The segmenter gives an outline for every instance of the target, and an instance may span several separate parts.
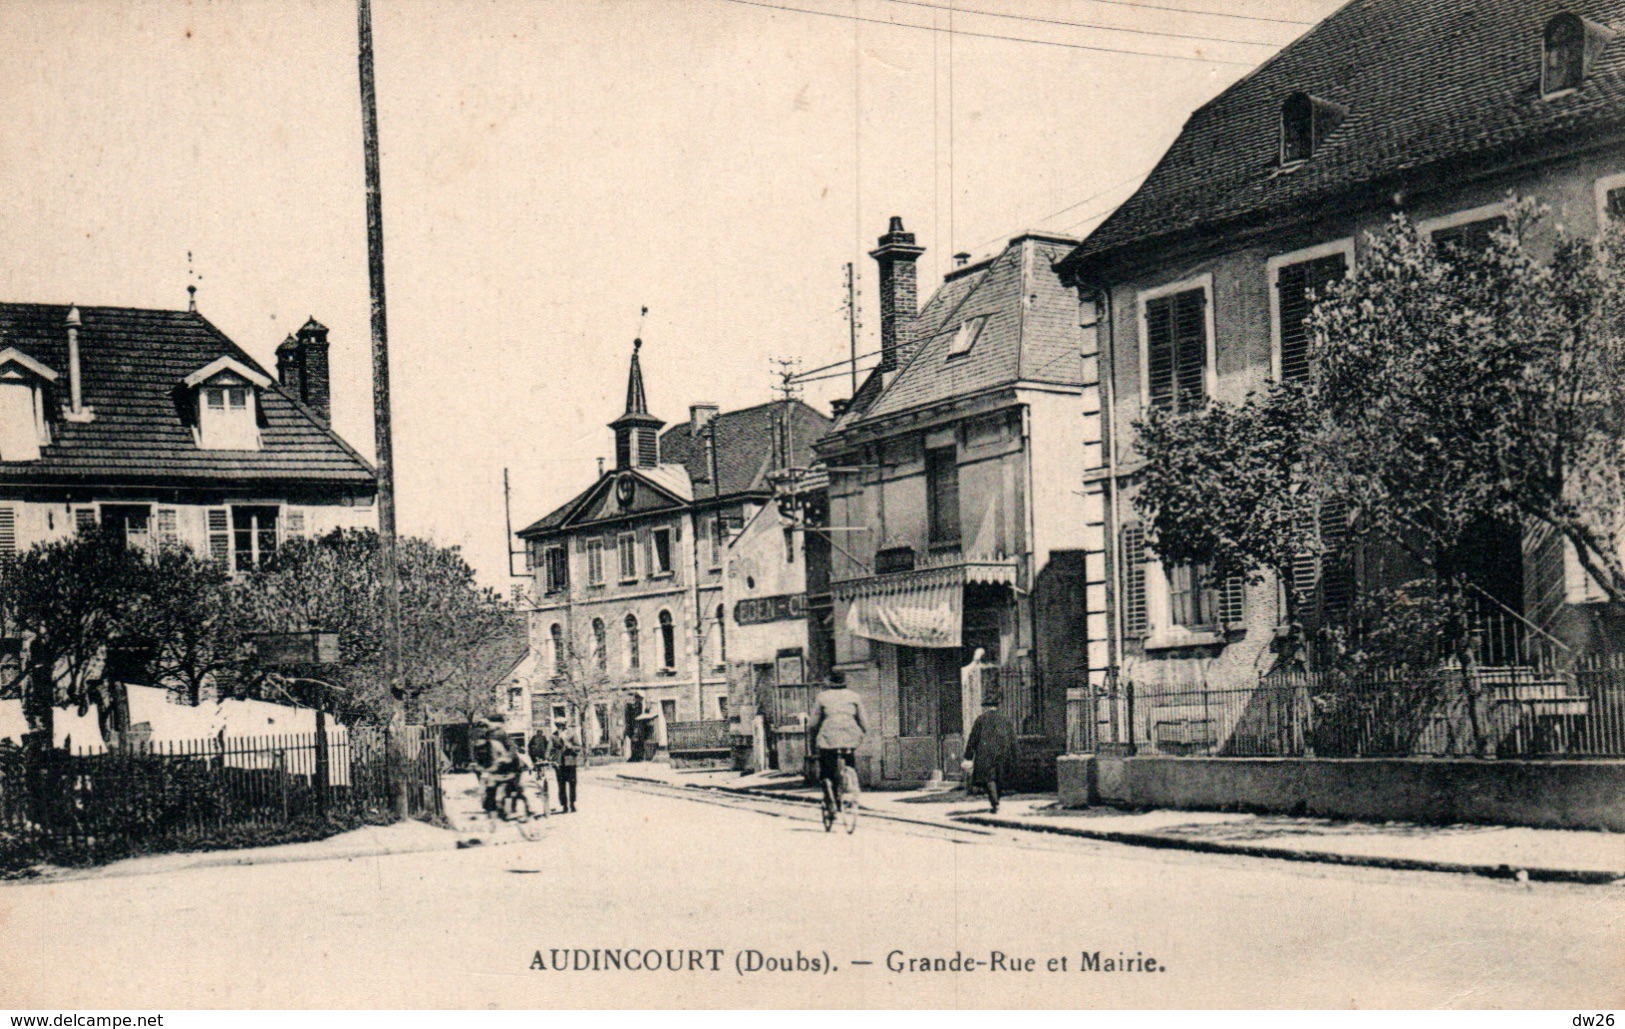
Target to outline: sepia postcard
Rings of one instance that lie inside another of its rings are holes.
[[[1083,1009],[1092,1012],[1546,1009],[1550,1025],[1611,1026],[1625,992],[1625,0],[15,0],[0,10],[0,1003],[16,1026],[152,1026],[205,1009],[239,1025],[272,1011],[485,1010]]]

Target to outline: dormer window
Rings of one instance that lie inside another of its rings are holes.
[[[1343,106],[1299,92],[1291,95],[1283,102],[1280,118],[1280,163],[1284,166],[1292,166],[1308,160],[1341,123],[1347,112]]]
[[[951,358],[966,354],[971,350],[978,338],[987,320],[987,315],[967,319],[959,328],[950,344],[947,356]]]
[[[46,404],[45,387],[56,380],[56,373],[15,348],[0,349],[0,462],[30,462],[40,460],[40,447],[51,442],[49,427],[45,414]]]
[[[1590,68],[1615,33],[1609,28],[1571,13],[1563,13],[1555,16],[1547,22],[1543,38],[1541,81],[1542,98],[1550,98],[1580,88]]]
[[[186,385],[195,391],[197,420],[196,436],[199,448],[207,450],[258,450],[260,446],[257,390],[269,386],[270,380],[256,370],[228,357],[223,357],[187,377]]]

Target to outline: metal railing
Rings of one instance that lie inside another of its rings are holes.
[[[44,843],[60,858],[97,860],[127,852],[227,845],[251,837],[273,838],[279,829],[391,821],[404,793],[409,818],[442,816],[439,774],[442,759],[437,732],[410,726],[393,737],[385,730],[340,729],[324,734],[210,738],[145,744],[116,749],[47,750],[31,761],[19,747],[0,747],[0,829],[15,843]]]
[[[1181,687],[1129,682],[1132,741],[1142,753],[1229,757],[1345,757],[1488,756],[1535,759],[1625,757],[1625,663],[1612,659],[1583,663],[1567,669],[1519,666],[1342,673],[1276,672],[1241,688]]]

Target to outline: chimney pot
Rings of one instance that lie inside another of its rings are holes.
[[[962,251],[954,255],[955,267],[965,267],[968,263],[971,257],[970,253]]]
[[[277,369],[279,381],[285,390],[308,407],[326,423],[331,422],[331,394],[328,329],[312,317],[294,334],[289,335],[277,349]]]
[[[64,416],[68,421],[89,422],[94,413],[83,405],[82,374],[80,344],[81,315],[76,305],[71,304],[64,319],[68,346],[69,395],[70,407]]]
[[[907,356],[908,346],[912,344],[913,323],[918,313],[916,260],[924,253],[924,249],[915,245],[915,235],[905,230],[901,216],[892,216],[888,232],[878,240],[878,248],[869,254],[879,265],[881,359],[877,367],[882,373],[895,371]]]

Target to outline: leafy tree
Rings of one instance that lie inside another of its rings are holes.
[[[201,558],[185,546],[161,546],[141,559],[144,586],[129,619],[132,634],[147,641],[153,650],[150,672],[155,683],[180,691],[191,705],[199,704],[204,686],[225,676],[236,676],[243,666],[244,614],[239,591],[224,568],[216,561]]]
[[[1625,572],[1618,559],[1625,481],[1620,457],[1625,425],[1625,233],[1616,226],[1595,240],[1557,238],[1542,248],[1539,209],[1513,197],[1506,226],[1483,252],[1436,246],[1401,215],[1368,243],[1351,277],[1327,287],[1308,320],[1314,378],[1306,387],[1274,383],[1239,404],[1214,403],[1185,415],[1152,414],[1137,427],[1146,464],[1137,505],[1150,525],[1153,548],[1170,561],[1209,562],[1213,574],[1288,575],[1294,555],[1314,553],[1314,502],[1346,501],[1354,529],[1404,549],[1431,572],[1434,587],[1407,584],[1406,595],[1428,601],[1388,607],[1414,633],[1428,631],[1467,661],[1467,613],[1482,590],[1472,576],[1487,525],[1549,524],[1574,545],[1583,563],[1614,600],[1625,600]],[[1371,641],[1384,653],[1399,653],[1382,610],[1364,604]]]
[[[1302,384],[1277,382],[1235,404],[1215,402],[1195,412],[1176,414],[1153,408],[1137,426],[1138,447],[1146,463],[1134,505],[1149,526],[1148,543],[1162,559],[1175,564],[1206,565],[1211,583],[1241,575],[1256,583],[1264,570],[1289,583],[1295,559],[1317,550],[1316,494],[1308,476],[1308,398]],[[1295,609],[1296,595],[1288,590],[1288,603]]]
[[[1316,477],[1349,499],[1367,528],[1408,549],[1441,578],[1475,590],[1468,572],[1484,524],[1548,524],[1572,543],[1585,566],[1615,601],[1625,600],[1625,571],[1618,558],[1625,480],[1620,458],[1625,428],[1625,233],[1616,226],[1595,240],[1568,238],[1559,230],[1549,247],[1541,247],[1542,209],[1512,197],[1506,226],[1483,251],[1436,247],[1402,217],[1373,237],[1353,277],[1330,288],[1309,319],[1314,367],[1312,451]]]
[[[308,672],[341,688],[343,696],[334,708],[344,718],[386,721],[396,688],[416,700],[468,673],[468,651],[484,646],[505,632],[511,608],[498,594],[477,584],[474,572],[455,547],[446,548],[418,538],[401,538],[398,553],[402,645],[398,684],[386,681],[383,665],[383,600],[380,541],[374,530],[340,530],[317,539],[289,540],[270,563],[246,577],[242,595],[243,610],[255,632],[329,631],[339,635],[341,660],[338,666]]]
[[[108,642],[130,635],[149,580],[143,554],[126,547],[119,535],[98,531],[38,544],[0,564],[0,621],[24,639],[26,650],[6,686],[7,693],[20,690],[30,735],[36,747],[52,747],[55,707],[76,704],[82,711],[94,702],[104,711],[110,707],[101,676]]]
[[[525,632],[522,618],[507,605],[494,605],[474,611],[456,624],[457,645],[446,649],[442,656],[441,666],[444,673],[439,682],[427,688],[423,698],[426,706],[441,714],[455,716],[466,725],[473,726],[484,716],[506,705],[507,673],[525,653]]]

